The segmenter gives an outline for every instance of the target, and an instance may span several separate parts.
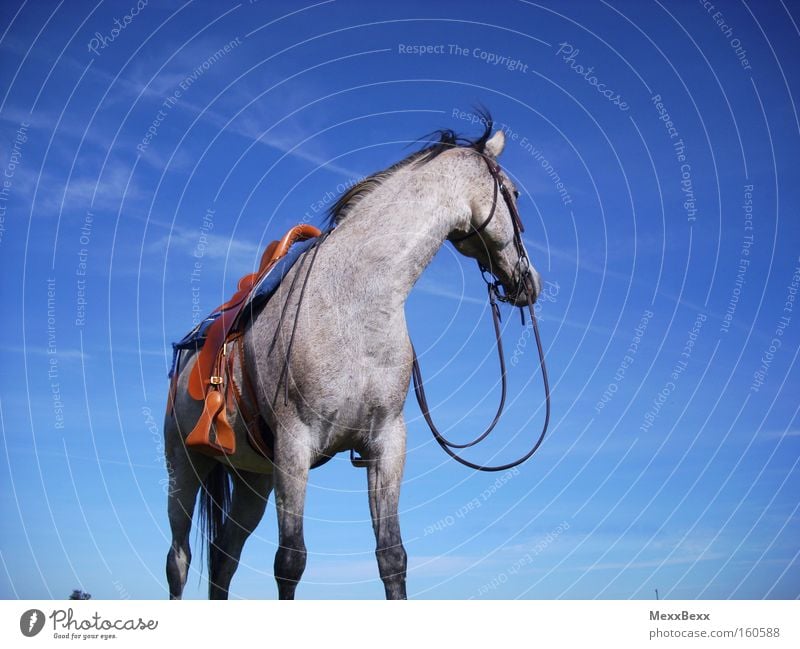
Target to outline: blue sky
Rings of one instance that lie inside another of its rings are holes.
[[[410,559],[409,595],[424,598],[654,598],[796,598],[800,593],[798,368],[800,252],[797,95],[800,9],[795,2],[524,2],[288,3],[153,2],[141,8],[127,0],[96,5],[5,2],[0,10],[2,167],[0,241],[3,297],[0,390],[3,468],[0,489],[0,596],[60,599],[79,587],[100,598],[162,598],[168,536],[160,433],[171,344],[231,292],[238,277],[253,267],[264,244],[300,220],[321,223],[324,209],[346,185],[407,155],[409,143],[438,127],[478,133],[470,114],[485,104],[510,137],[501,161],[520,188],[528,248],[547,285],[540,312],[553,390],[553,422],[548,439],[536,457],[513,474],[476,474],[454,463],[434,444],[413,399],[408,402],[409,450],[400,517]],[[473,263],[446,246],[423,275],[406,307],[439,422],[455,438],[465,439],[490,419],[500,390],[483,285]],[[298,595],[307,598],[381,598],[363,475],[342,457],[312,474],[307,511],[309,565]],[[506,313],[503,332],[512,364],[510,406],[495,437],[468,457],[501,462],[518,455],[537,433],[544,412],[531,344],[515,313]],[[276,527],[273,504],[245,550],[231,596],[272,597]],[[206,585],[195,562],[186,595],[202,598]],[[191,270],[200,259],[200,283],[192,284]]]

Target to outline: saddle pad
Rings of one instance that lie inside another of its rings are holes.
[[[252,290],[247,302],[241,311],[249,317],[261,311],[278,288],[281,282],[301,256],[315,244],[317,239],[313,238],[295,243],[283,257],[277,261]],[[223,312],[222,310],[216,310],[205,318],[181,340],[173,344],[173,358],[168,377],[172,378],[176,370],[178,355],[181,350],[200,350],[205,343],[207,330],[213,322],[220,318]]]

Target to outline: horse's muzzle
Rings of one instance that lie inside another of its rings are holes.
[[[525,306],[530,302],[535,303],[541,291],[541,279],[539,274],[534,268],[528,268],[526,273],[521,276],[517,273],[512,281],[508,283],[503,282],[507,300],[515,306]]]

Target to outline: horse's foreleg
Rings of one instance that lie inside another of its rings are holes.
[[[275,485],[275,495],[279,532],[279,547],[276,553],[274,565],[274,572],[280,599],[294,599],[296,587],[305,569],[307,554],[303,534],[303,518],[306,489],[310,464],[307,437],[294,430],[286,430],[276,438],[274,479]]]
[[[272,474],[258,474],[232,470],[233,488],[231,509],[219,538],[215,541],[212,554],[209,594],[211,599],[227,599],[230,583],[237,568],[245,542],[262,519],[272,487]]]
[[[172,535],[172,539],[166,562],[166,571],[170,595],[170,599],[180,599],[187,579],[191,556],[189,537],[196,499],[202,481],[213,466],[213,460],[192,454],[182,445],[167,454],[169,478],[168,485],[168,516]]]
[[[407,556],[402,543],[399,522],[398,509],[400,489],[405,458],[405,444],[406,434],[405,425],[401,418],[380,431],[371,446],[367,457],[368,461],[367,468],[370,510],[377,543],[376,552],[380,575],[384,585],[387,599],[406,599],[406,582]]]

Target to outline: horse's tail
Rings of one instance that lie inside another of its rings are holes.
[[[206,555],[209,579],[209,594],[211,594],[212,583],[217,551],[217,543],[230,510],[231,500],[231,482],[227,471],[221,463],[215,463],[214,467],[203,481],[200,497],[200,532],[203,539],[203,549]]]

